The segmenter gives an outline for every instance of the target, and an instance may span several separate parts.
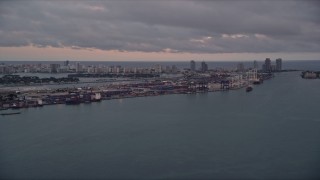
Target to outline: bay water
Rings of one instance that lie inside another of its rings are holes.
[[[308,80],[299,77],[300,72],[275,73],[275,78],[266,81],[261,85],[253,87],[253,91],[248,93],[243,89],[225,92],[218,92],[188,95],[172,95],[111,100],[74,106],[60,105],[45,106],[41,108],[22,109],[20,115],[0,116],[0,179],[144,179],[302,179],[320,179],[320,79]]]

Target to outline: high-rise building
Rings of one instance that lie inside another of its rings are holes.
[[[270,58],[266,58],[265,63],[265,67],[264,71],[266,71],[270,72],[272,69],[271,70],[272,66],[271,68],[271,62]]]
[[[87,73],[94,73],[94,67],[92,66],[88,66],[87,69]]]
[[[208,69],[208,65],[203,61],[201,64],[201,70],[202,72],[206,72]]]
[[[0,74],[4,73],[5,71],[5,65],[0,65]]]
[[[256,69],[258,69],[258,63],[255,59],[253,63],[253,68]]]
[[[192,71],[196,71],[196,66],[195,61],[191,60],[190,65],[190,70]]]
[[[77,61],[76,68],[76,72],[79,73],[77,72],[82,72],[82,65],[78,62]]]
[[[170,66],[166,66],[165,71],[167,73],[171,73],[171,67]]]
[[[281,71],[282,69],[282,60],[283,59],[279,58],[277,59],[276,60],[276,71]]]
[[[68,66],[69,64],[69,60],[67,60],[64,62],[64,66]]]
[[[172,65],[172,73],[177,73],[178,72],[178,68],[174,65]]]
[[[244,65],[243,63],[238,63],[237,67],[237,71],[242,72],[245,70]]]
[[[265,64],[262,64],[262,71],[266,71],[266,69]]]
[[[160,64],[156,64],[155,66],[154,64],[154,69],[156,73],[162,73],[163,68],[162,67]]]
[[[60,66],[60,64],[50,64],[50,72],[53,73],[58,73],[59,70],[58,70]]]
[[[122,67],[119,65],[117,65],[115,71],[117,74],[121,73],[122,71]]]

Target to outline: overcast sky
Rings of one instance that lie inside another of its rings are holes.
[[[178,1],[168,0],[116,0],[108,1],[88,0],[78,1],[10,0],[2,0],[0,4],[0,61],[9,60],[62,60],[66,59],[77,60],[186,60],[197,58],[208,60],[237,60],[266,58],[266,56],[275,57],[281,57],[285,59],[320,59],[320,1],[295,0],[265,1],[254,0],[242,1],[236,1],[182,0]]]

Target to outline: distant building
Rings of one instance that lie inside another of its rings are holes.
[[[69,60],[67,60],[64,62],[64,66],[69,66]]]
[[[201,70],[202,72],[206,72],[208,69],[208,65],[203,61],[201,64]]]
[[[166,66],[165,71],[167,73],[171,73],[171,67],[170,66]]]
[[[272,71],[271,62],[270,58],[266,58],[265,62],[264,66],[265,64],[264,69],[264,71],[268,71],[268,72]]]
[[[50,72],[53,73],[58,73],[59,72],[60,64],[50,64]]]
[[[92,66],[88,66],[87,71],[87,73],[94,73],[94,67]]]
[[[122,67],[119,65],[117,65],[115,71],[117,74],[121,73],[122,71]]]
[[[156,73],[162,73],[163,68],[162,67],[160,64],[156,64],[155,66],[154,64],[154,69]]]
[[[0,65],[0,74],[3,74],[5,71],[5,66],[4,65]]]
[[[277,59],[276,60],[276,71],[281,71],[282,69],[282,60],[283,59],[279,58]]]
[[[195,61],[192,60],[190,63],[190,70],[192,71],[196,71],[196,65]]]
[[[178,68],[174,65],[172,65],[172,73],[177,73],[178,72]]]
[[[263,63],[262,66],[261,70],[264,71],[266,71],[265,63]]]
[[[82,72],[82,65],[78,62],[76,65],[76,71],[77,73]]]
[[[243,63],[238,63],[237,67],[237,71],[242,72],[245,70],[244,65]]]
[[[256,69],[258,69],[258,63],[255,59],[253,63],[253,68]]]

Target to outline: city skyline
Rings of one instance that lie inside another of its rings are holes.
[[[156,1],[76,1],[69,0],[64,2],[58,1],[0,1],[0,14],[1,22],[0,35],[1,39],[0,46],[0,61],[63,61],[67,59],[74,61],[188,61],[194,59],[209,61],[220,61],[262,60],[268,57],[274,59],[280,57],[286,60],[319,60],[320,54],[320,31],[319,18],[320,6],[319,2],[310,0],[306,1],[275,1],[271,2],[265,1],[198,1],[192,0]]]
[[[320,94],[320,0],[123,0],[0,0],[0,179],[129,179],[253,179],[320,179],[320,143],[319,102]]]

